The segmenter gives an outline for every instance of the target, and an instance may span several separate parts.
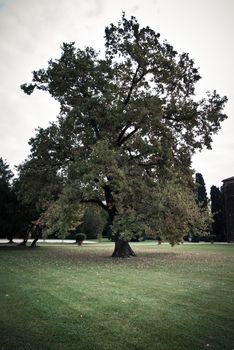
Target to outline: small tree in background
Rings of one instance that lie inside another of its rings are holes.
[[[14,214],[16,203],[16,198],[12,189],[11,179],[13,178],[13,174],[8,165],[1,157],[0,160],[0,236],[3,238],[8,238],[11,243],[14,235]]]
[[[208,200],[205,182],[202,174],[200,173],[196,173],[195,176],[195,196],[196,202],[201,211],[205,211],[208,210]],[[202,235],[196,235],[198,234],[192,232],[192,230],[191,230],[188,236],[184,237],[187,238],[190,236],[191,239],[192,237],[192,242],[199,242],[201,238]],[[205,236],[206,235],[207,235],[209,228],[208,230],[208,226],[206,231],[204,231]]]
[[[105,212],[102,211],[104,210],[97,207],[89,206],[85,211],[83,224],[81,224],[81,231],[85,233],[88,239],[95,239],[101,235],[102,233],[107,220],[107,216]]]
[[[225,215],[224,206],[224,202],[222,190],[221,190],[217,187],[213,185],[211,188],[210,193],[211,207],[211,211],[213,215],[212,232],[213,235],[215,235],[217,241],[225,241],[227,240],[226,236]]]
[[[7,238],[9,242],[13,242],[13,237],[23,237],[27,229],[28,224],[31,218],[29,214],[30,210],[19,201],[17,197],[18,185],[18,180],[16,179],[12,180],[14,175],[10,169],[8,164],[0,157],[0,237]]]

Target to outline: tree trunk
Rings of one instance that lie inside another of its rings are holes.
[[[31,224],[29,225],[28,226],[23,232],[24,232],[23,238],[23,241],[18,245],[22,246],[26,246],[27,244],[28,239],[31,231],[32,231],[33,227],[33,224]]]
[[[30,248],[34,248],[38,246],[36,244],[39,238],[40,237],[36,237],[32,242],[30,246]]]
[[[12,227],[10,230],[9,228],[9,232],[7,234],[7,238],[9,242],[7,243],[11,244],[14,244],[13,237],[14,239],[14,235]]]
[[[23,238],[23,240],[20,244],[19,242],[19,246],[26,246],[27,244],[27,243],[29,236],[29,231],[27,230]]]
[[[131,248],[128,242],[122,239],[118,238],[116,238],[115,241],[115,247],[114,251],[112,255],[112,257],[120,258],[124,258],[135,257],[136,255],[132,249]]]
[[[114,239],[115,243],[115,248],[112,257],[119,258],[124,258],[135,257],[136,255],[131,248],[129,244],[126,240],[119,238],[118,234],[116,234]],[[117,212],[114,200],[113,199],[112,192],[110,186],[106,185],[107,186],[104,186],[105,195],[107,206],[107,211],[109,215],[109,228],[112,225]]]
[[[18,246],[26,246],[28,238],[24,238],[22,242],[18,244],[20,245]]]
[[[42,227],[38,224],[35,225],[34,233],[34,237],[35,237],[32,243],[31,242],[30,248],[33,248],[37,247],[36,242],[37,244],[38,239],[41,238],[42,234]]]

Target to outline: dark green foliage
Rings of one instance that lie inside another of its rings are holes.
[[[148,27],[141,28],[134,17],[127,19],[124,13],[117,25],[111,24],[105,31],[105,57],[101,58],[93,48],[76,49],[74,43],[63,44],[61,58],[54,60],[50,60],[47,68],[34,71],[32,83],[22,85],[22,89],[29,95],[36,89],[46,91],[60,103],[61,110],[57,122],[44,129],[39,129],[35,137],[31,139],[31,155],[29,161],[22,165],[22,173],[31,176],[31,184],[23,180],[23,197],[34,198],[39,214],[45,209],[45,218],[49,224],[64,233],[78,221],[73,212],[85,212],[85,205],[97,205],[107,212],[112,233],[116,240],[130,241],[137,233],[145,232],[154,236],[158,235],[174,244],[181,241],[183,236],[193,227],[193,231],[198,233],[205,229],[209,221],[208,213],[196,205],[194,195],[194,186],[192,178],[191,158],[195,151],[205,147],[211,148],[212,134],[217,132],[226,116],[222,111],[227,100],[215,91],[200,101],[193,99],[196,83],[200,77],[192,59],[185,53],[179,54],[165,41],[161,42],[158,34]]]
[[[208,200],[206,188],[204,179],[201,173],[196,173],[196,180],[195,178],[197,189],[196,193],[197,197],[197,202],[200,208],[207,208],[208,202]]]
[[[9,166],[0,156],[0,185],[4,187],[6,185],[7,185],[9,189],[10,185],[11,180],[13,177],[14,176],[12,172],[9,168]]]
[[[87,237],[85,233],[77,233],[76,236],[76,242],[79,244],[77,245],[82,245],[83,242]]]
[[[12,187],[11,180],[13,176],[13,172],[9,169],[9,165],[0,157],[0,237],[7,238],[12,241],[14,234],[14,228],[15,224],[14,219],[14,212],[16,208],[16,199]]]
[[[84,217],[84,221],[81,225],[81,229],[86,235],[88,239],[95,239],[101,236],[105,225],[107,220],[107,216],[103,209],[93,207],[89,207],[85,210]]]
[[[227,239],[226,235],[225,218],[224,202],[222,190],[215,186],[212,186],[211,189],[210,193],[211,205],[211,211],[213,215],[212,232],[214,236],[215,234],[215,240],[220,241],[226,241]]]
[[[49,203],[57,198],[58,194],[61,190],[62,178],[57,172],[59,168],[50,161],[52,160],[44,159],[42,160],[40,155],[37,155],[37,157],[29,159],[23,164],[18,167],[19,173],[20,174],[17,180],[17,195],[22,204],[30,209],[33,218],[37,218],[44,210],[48,208]],[[42,137],[42,143],[46,148],[46,140]]]
[[[19,200],[17,195],[19,192],[19,179],[15,179],[12,182],[13,175],[12,171],[9,169],[9,165],[0,157],[0,237],[9,239],[9,241],[12,241],[14,237],[24,237],[26,233],[29,224],[36,216],[32,206],[27,205]]]
[[[208,199],[207,195],[205,182],[202,174],[196,172],[195,177],[195,194],[196,202],[201,211],[207,210],[208,203]],[[184,239],[186,240],[190,240],[191,238],[191,242],[195,243],[199,243],[201,239],[202,240],[206,240],[206,237],[209,231],[209,227],[207,227],[207,229],[201,234],[193,233],[193,231],[191,228],[189,235],[185,236]]]
[[[94,239],[101,238],[105,226],[107,222],[108,217],[106,213],[103,209],[101,209],[98,207],[88,206],[85,210],[83,215],[82,222],[79,226],[71,230],[69,230],[69,234],[67,238],[71,239],[75,239],[77,232],[80,233],[85,233],[87,239]]]
[[[195,235],[192,235],[191,242],[195,243],[199,243],[200,241],[200,237]]]

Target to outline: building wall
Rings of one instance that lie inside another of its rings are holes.
[[[231,179],[224,180],[224,187],[223,185],[224,192],[225,212],[226,215],[227,241],[232,242],[234,242],[234,178],[229,178]]]

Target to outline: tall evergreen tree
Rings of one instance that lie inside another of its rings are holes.
[[[207,194],[205,182],[202,174],[200,173],[196,173],[195,178],[196,184],[196,188],[197,202],[200,208],[207,208],[208,203],[208,199]]]
[[[12,243],[14,237],[23,237],[29,223],[32,219],[32,208],[26,206],[21,202],[17,199],[18,186],[19,182],[17,178],[12,181],[14,175],[6,161],[0,158],[0,237],[7,238]]]
[[[90,206],[85,210],[83,222],[80,229],[83,233],[85,233],[88,239],[95,239],[100,235],[102,234],[107,218],[103,210],[104,209],[102,209],[98,207]]]
[[[213,185],[211,188],[210,194],[211,204],[211,211],[213,215],[212,232],[216,237],[216,240],[221,241],[226,241],[226,235],[225,216],[224,203],[223,194],[221,190],[217,187]]]
[[[11,243],[12,241],[14,228],[13,223],[14,219],[15,199],[16,199],[12,190],[11,183],[11,179],[13,178],[13,174],[8,165],[1,157],[0,159],[0,236],[3,238],[8,238]]]
[[[36,89],[46,91],[60,103],[61,109],[57,122],[52,124],[46,129],[40,129],[37,134],[31,141],[32,150],[29,162],[34,165],[30,172],[39,173],[49,169],[49,174],[62,175],[62,190],[47,207],[46,217],[50,225],[55,224],[60,230],[64,230],[74,218],[73,212],[77,212],[80,205],[91,204],[98,205],[107,212],[115,243],[114,257],[123,257],[135,255],[127,242],[138,232],[148,231],[167,239],[173,244],[179,242],[192,226],[197,230],[202,230],[208,219],[195,203],[191,166],[191,158],[196,150],[211,146],[212,134],[218,132],[221,122],[227,117],[221,112],[228,98],[219,96],[215,91],[200,101],[193,99],[195,85],[200,77],[192,59],[186,53],[178,54],[169,43],[160,41],[160,35],[148,27],[141,28],[135,17],[127,19],[124,14],[117,25],[111,24],[105,31],[105,57],[100,57],[93,48],[76,49],[73,43],[63,44],[61,57],[56,60],[50,60],[47,69],[41,69],[33,72],[32,84],[22,84],[22,89],[29,95]],[[63,226],[61,217],[67,222]],[[45,191],[41,182],[41,191]]]

